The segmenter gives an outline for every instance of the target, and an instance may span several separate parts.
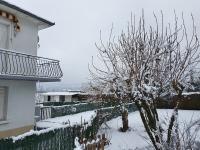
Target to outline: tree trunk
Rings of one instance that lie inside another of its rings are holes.
[[[121,129],[122,132],[126,132],[128,129],[129,128],[128,123],[128,111],[126,110],[125,109],[122,113],[122,121],[123,127]]]
[[[158,147],[158,144],[161,144],[162,138],[163,137],[159,136],[162,135],[162,131],[160,127],[158,129],[157,124],[157,120],[158,122],[157,118],[158,116],[156,108],[151,106],[152,105],[147,105],[147,102],[146,101],[142,101],[142,104],[138,104],[140,103],[137,101],[135,103],[137,107],[139,112],[140,112],[140,116],[142,120],[142,121],[147,133],[148,134],[153,145],[156,150],[162,150],[162,148]],[[156,130],[156,133],[159,133],[159,135],[155,133]]]

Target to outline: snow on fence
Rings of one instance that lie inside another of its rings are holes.
[[[3,150],[72,150],[74,147],[74,139],[76,136],[80,136],[81,131],[82,127],[80,126],[75,126],[71,127],[67,126],[69,127],[55,129],[49,130],[51,129],[46,129],[46,130],[40,133],[38,130],[38,132],[34,132],[28,136],[26,136],[20,139],[15,140],[15,138],[4,139],[0,140],[0,149]]]

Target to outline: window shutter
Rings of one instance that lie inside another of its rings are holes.
[[[7,119],[5,117],[6,111],[5,113],[6,107],[5,109],[6,104],[5,106],[6,102],[6,97],[5,96],[6,92],[5,87],[0,87],[0,121]]]
[[[9,45],[9,37],[8,39],[9,29],[8,31],[9,27],[9,26],[5,24],[0,23],[0,48],[7,49],[8,49]]]

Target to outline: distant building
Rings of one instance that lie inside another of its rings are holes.
[[[80,91],[69,91],[67,92],[53,92],[39,93],[37,94],[38,100],[36,101],[41,102],[69,102],[80,101],[87,100],[87,98],[88,94],[86,93],[84,93]]]
[[[51,22],[33,14],[19,7],[5,1],[0,0],[0,138],[18,135],[28,131],[34,128],[35,121],[34,117],[35,107],[35,102],[36,82],[48,82],[59,81],[62,76],[62,72],[60,68],[59,61],[57,60],[40,57],[37,56],[38,40],[38,32],[54,25],[55,24]]]

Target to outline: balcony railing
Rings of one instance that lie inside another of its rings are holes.
[[[62,76],[63,75],[58,60],[51,59],[35,56],[5,50],[0,49],[0,78],[3,79],[14,79],[23,80],[42,81],[59,81]]]

